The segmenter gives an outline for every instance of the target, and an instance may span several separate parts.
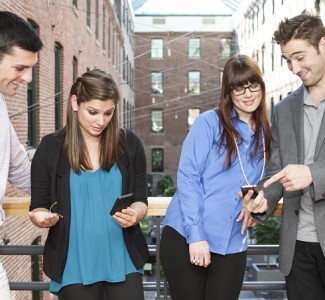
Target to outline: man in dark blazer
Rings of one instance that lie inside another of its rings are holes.
[[[283,197],[283,206],[280,242],[280,267],[286,278],[287,294],[289,300],[325,300],[325,147],[325,55],[325,29],[320,18],[304,12],[298,16],[282,21],[275,32],[273,39],[281,47],[282,57],[286,60],[289,70],[302,79],[303,85],[275,106],[272,118],[272,133],[271,156],[267,169],[267,177],[259,185],[264,191],[264,195],[268,202],[267,217],[271,214],[279,200]]]

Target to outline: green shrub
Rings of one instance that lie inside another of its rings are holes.
[[[175,187],[174,186],[173,180],[172,176],[168,175],[165,175],[160,178],[157,183],[157,191],[159,195],[164,195],[165,197],[165,190],[171,188]]]
[[[264,224],[259,224],[252,228],[250,228],[250,231],[251,237],[256,239],[256,244],[265,245],[274,245],[279,244],[280,231],[281,221],[281,217],[270,217],[266,223]]]

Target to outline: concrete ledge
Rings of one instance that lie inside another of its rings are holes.
[[[29,208],[30,197],[4,197],[3,202],[3,208],[6,212],[6,216],[27,216]],[[148,197],[149,206],[148,207],[148,211],[147,216],[163,216],[166,214],[166,210],[172,197]],[[282,202],[280,202],[274,211],[273,215],[280,216],[282,212]]]

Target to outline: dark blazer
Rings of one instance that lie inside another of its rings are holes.
[[[64,216],[56,225],[50,228],[45,244],[43,256],[44,260],[43,268],[46,276],[60,283],[66,263],[69,239],[71,206],[70,205],[70,167],[62,152],[62,143],[64,136],[64,131],[47,135],[42,140],[36,151],[32,161],[31,172],[31,201],[30,210],[40,207],[49,209],[52,204],[56,202],[52,210]],[[121,129],[121,137],[120,142],[123,152],[117,164],[122,175],[122,194],[133,193],[135,201],[140,201],[147,204],[146,187],[146,159],[144,150],[141,142],[136,135],[129,131],[125,131]],[[149,256],[148,248],[144,237],[139,225],[123,229],[123,235],[130,257],[136,268],[141,268],[146,262]]]
[[[271,176],[278,172],[289,164],[304,164],[304,98],[303,85],[274,107],[274,111],[272,117],[272,132],[271,157],[267,167],[267,177],[259,183],[259,188],[264,190],[266,199],[268,200],[268,208],[265,219],[270,216],[279,200],[283,197],[283,205],[280,238],[279,258],[281,271],[287,276],[291,269],[293,260],[298,226],[300,206],[302,193],[301,191],[287,192],[283,189],[282,185],[278,182],[273,183],[269,188],[264,189],[262,184]],[[313,181],[310,187],[311,194],[313,201],[313,206],[316,228],[319,241],[325,256],[325,149],[325,115],[324,113],[319,133],[315,151],[314,162],[309,165]]]

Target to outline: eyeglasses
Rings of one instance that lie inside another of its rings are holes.
[[[261,89],[261,85],[258,83],[253,83],[246,87],[240,86],[242,87],[235,87],[232,91],[235,96],[239,96],[245,94],[247,88],[250,92],[256,92],[260,90]]]
[[[60,214],[55,212],[52,212],[52,208],[57,204],[59,203],[55,202],[51,205],[51,206],[49,210],[50,213],[54,213],[60,217],[62,218],[64,217]]]

